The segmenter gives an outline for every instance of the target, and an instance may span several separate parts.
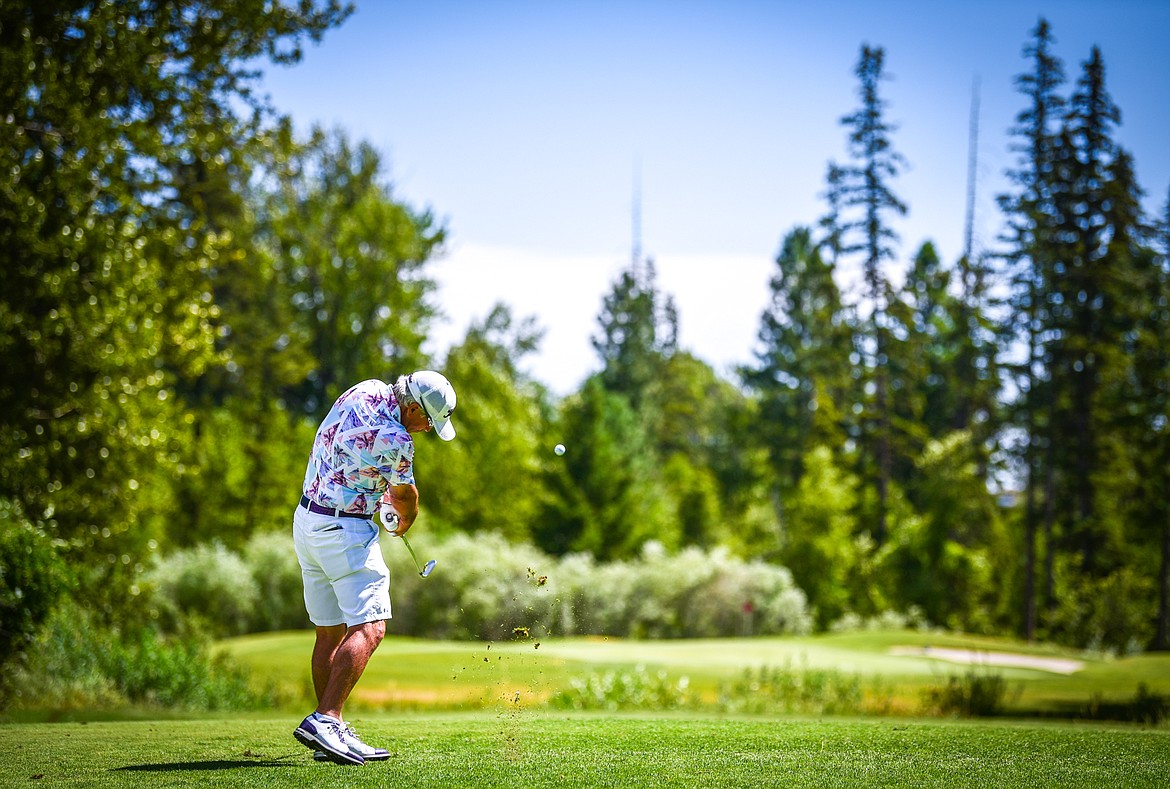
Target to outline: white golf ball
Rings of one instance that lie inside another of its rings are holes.
[[[554,449],[554,453],[559,456],[564,455],[566,450],[565,445],[557,443]]]

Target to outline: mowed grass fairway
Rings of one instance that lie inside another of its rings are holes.
[[[292,717],[246,717],[219,721],[199,720],[0,725],[0,786],[25,787],[336,787],[596,787],[619,786],[707,787],[811,786],[1165,787],[1170,773],[1170,731],[1092,725],[899,721],[894,719],[823,720],[730,718],[695,716],[480,711],[474,713],[382,714],[353,719],[363,737],[391,749],[392,759],[358,768],[319,764],[291,737]]]
[[[392,759],[358,768],[318,764],[290,733],[312,706],[308,666],[313,633],[299,630],[223,641],[219,647],[250,668],[257,683],[279,686],[288,709],[237,715],[118,709],[18,712],[23,723],[0,723],[0,787],[383,787],[671,787],[860,786],[1170,787],[1170,728],[1094,722],[1054,722],[1025,718],[1089,701],[1131,699],[1140,681],[1156,694],[1170,694],[1170,655],[1107,659],[1005,640],[906,631],[781,638],[651,641],[598,638],[544,639],[521,637],[498,643],[439,642],[389,636],[376,653],[347,708],[347,717],[369,743],[389,748]],[[720,685],[753,668],[787,666],[797,670],[832,670],[863,677],[869,699],[885,716],[740,715],[714,712]],[[683,711],[593,712],[556,710],[547,702],[579,677],[638,669],[689,679],[689,686],[709,706]],[[999,672],[1013,687],[1004,718],[972,720],[923,717],[922,690],[971,669],[954,658],[959,652],[975,660],[979,670]]]

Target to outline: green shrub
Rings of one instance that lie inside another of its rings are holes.
[[[805,594],[796,584],[787,568],[758,561],[745,562],[720,549],[714,549],[702,559],[713,567],[710,577],[691,597],[685,614],[688,625],[683,635],[690,637],[753,635],[803,635],[812,632],[814,622]]]
[[[613,671],[602,673],[594,673],[585,678],[572,680],[569,688],[558,692],[549,701],[549,705],[556,709],[571,710],[651,710],[655,711],[681,709],[696,706],[697,699],[689,687],[689,681],[686,676],[672,681],[663,670],[651,675],[643,666],[639,666],[633,671]]]
[[[927,707],[938,714],[968,717],[984,717],[1002,714],[1009,689],[1006,679],[997,672],[972,668],[960,676],[950,675],[944,684],[930,687],[924,691]]]
[[[474,536],[458,532],[438,545],[421,536],[411,541],[421,562],[434,557],[438,563],[435,574],[429,582],[419,579],[409,554],[396,538],[382,537],[382,551],[391,570],[391,587],[394,616],[392,627],[395,632],[437,638],[499,640],[510,638],[514,628],[526,627],[531,632],[547,633],[552,625],[553,596],[548,585],[539,583],[551,561],[531,545],[509,543],[497,533],[488,532]]]
[[[592,710],[636,710],[656,711],[709,708],[725,713],[746,714],[820,714],[835,715],[856,714],[863,711],[863,686],[859,676],[831,669],[795,668],[790,663],[783,666],[745,670],[740,678],[720,684],[716,702],[705,702],[691,689],[687,676],[671,679],[663,670],[652,674],[640,665],[633,671],[594,672],[586,677],[572,680],[568,688],[555,693],[548,702],[553,709]]]
[[[854,613],[848,613],[829,625],[828,631],[834,633],[867,632],[894,630],[927,630],[928,626],[924,618],[921,610],[911,606],[905,613],[891,610],[881,612],[873,616],[864,618]]]
[[[310,625],[304,603],[301,570],[292,542],[291,529],[258,533],[252,536],[243,549],[242,557],[249,570],[258,594],[258,600],[248,620],[248,633],[302,628]]]
[[[691,547],[671,555],[654,543],[649,543],[638,560],[594,566],[592,572],[575,574],[582,587],[574,598],[581,608],[572,617],[578,625],[575,632],[583,634],[605,634],[652,638],[713,637],[752,634],[803,634],[810,631],[812,624],[805,598],[786,569],[758,562],[745,563],[721,549],[706,551]]]
[[[762,667],[757,670],[746,669],[741,678],[720,685],[718,705],[721,711],[735,713],[769,714],[856,714],[862,710],[863,692],[861,679],[857,675],[829,669],[796,668],[789,662],[779,667]]]
[[[161,627],[168,633],[204,632],[217,637],[243,634],[250,631],[260,602],[259,588],[252,571],[242,557],[216,542],[176,552],[160,560],[146,575],[145,584],[150,591]]]
[[[6,503],[0,503],[0,573],[0,668],[4,668],[3,677],[10,677],[8,667],[18,660],[67,587],[64,566],[48,536],[15,515]],[[7,681],[0,679],[0,701],[5,697]]]
[[[638,560],[599,563],[585,554],[573,554],[555,560],[528,544],[511,543],[492,532],[475,535],[457,534],[441,543],[415,545],[421,557],[436,557],[438,564],[433,580],[420,584],[408,554],[391,539],[383,539],[383,551],[391,568],[395,632],[426,637],[505,639],[521,626],[534,635],[608,635],[643,638],[714,637],[753,634],[805,634],[813,624],[803,595],[785,568],[757,562],[746,563],[719,549],[708,552],[692,547],[672,555],[651,542]]]
[[[1151,692],[1145,682],[1140,682],[1136,694],[1130,705],[1131,713],[1130,719],[1139,722],[1149,725],[1157,725],[1170,718],[1170,698],[1158,693]]]
[[[271,706],[279,701],[272,691],[251,688],[247,671],[224,656],[212,656],[206,643],[192,638],[164,638],[148,625],[126,630],[104,628],[96,624],[88,611],[71,603],[55,611],[38,637],[26,665],[17,672],[14,706],[41,709],[105,709],[128,706],[190,710],[235,710]]]
[[[1170,718],[1170,697],[1151,691],[1145,682],[1140,682],[1133,699],[1109,700],[1100,692],[1093,693],[1087,703],[1065,705],[1064,710],[1069,717],[1132,722],[1157,727]]]

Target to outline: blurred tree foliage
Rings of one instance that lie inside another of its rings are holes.
[[[299,489],[317,418],[346,387],[366,378],[392,379],[425,363],[421,345],[437,312],[429,300],[435,286],[424,269],[444,238],[431,216],[396,200],[389,184],[383,182],[381,158],[369,144],[352,145],[344,133],[313,130],[305,141],[296,139],[286,121],[256,137],[237,188],[244,197],[239,210],[216,217],[230,245],[213,267],[216,359],[202,374],[178,379],[179,394],[197,416],[184,439],[183,474],[171,487],[184,518],[168,522],[170,537],[181,545],[214,538],[233,546],[288,515],[289,491]],[[273,436],[288,444],[288,451],[273,452]]]
[[[824,259],[808,228],[796,228],[785,236],[775,262],[777,270],[770,282],[771,302],[760,318],[756,367],[742,369],[741,376],[759,395],[761,406],[759,437],[769,455],[778,488],[791,493],[801,483],[807,456],[815,446],[832,448],[839,463],[843,457],[846,436],[856,435],[856,424],[850,407],[857,367],[853,347],[856,320],[845,304],[834,274],[834,264]]]
[[[563,400],[558,418],[563,443],[570,448],[549,476],[550,495],[534,534],[539,547],[557,556],[570,552],[587,552],[603,560],[633,556],[651,539],[673,548],[679,546],[680,530],[654,454],[650,436],[626,397],[607,390],[598,375],[587,380],[580,392]]]
[[[12,690],[10,686],[11,670],[31,644],[39,628],[49,617],[58,601],[68,589],[69,581],[65,566],[50,538],[43,532],[12,514],[10,505],[0,500],[0,514],[5,525],[0,531],[0,669],[0,706]]]
[[[439,314],[430,267],[446,240],[442,222],[397,198],[376,149],[339,129],[298,136],[252,95],[255,63],[296,61],[301,43],[343,22],[349,11],[336,2],[47,2],[0,8],[0,414],[0,662],[18,653],[72,578],[99,620],[137,617],[141,591],[171,601],[150,610],[164,629],[216,633],[303,625],[295,604],[257,616],[254,601],[295,595],[296,577],[282,543],[317,422],[336,396],[353,383],[429,366],[445,371],[459,393],[456,442],[423,437],[417,465],[426,525],[458,545],[480,531],[553,557],[574,586],[572,607],[544,612],[568,632],[583,609],[615,631],[676,636],[742,628],[747,589],[773,632],[797,632],[901,609],[946,627],[1040,635],[1113,650],[1170,645],[1170,372],[1170,204],[1156,222],[1143,217],[1135,161],[1113,138],[1121,113],[1107,93],[1102,53],[1092,51],[1067,99],[1045,22],[1025,49],[1030,69],[1018,82],[1028,103],[1016,128],[1021,158],[1002,203],[1009,221],[1002,249],[945,261],[927,241],[901,266],[888,218],[906,211],[893,188],[902,166],[881,94],[885,51],[864,46],[856,69],[862,106],[846,117],[848,161],[828,166],[825,219],[783,234],[751,364],[730,380],[679,345],[679,313],[639,252],[603,297],[592,339],[601,367],[575,392],[555,398],[525,370],[543,335],[535,321],[498,304],[438,361],[423,351]],[[471,632],[450,610],[417,614],[444,632]],[[853,260],[866,277],[860,295],[840,289],[840,266]],[[463,602],[488,600],[469,575]]]
[[[0,354],[5,372],[0,387],[0,493],[19,515],[62,542],[96,610],[115,608],[150,550],[152,533],[143,527],[144,481],[157,481],[151,471],[175,464],[174,433],[187,416],[175,410],[171,389],[177,376],[196,376],[214,360],[213,323],[218,311],[207,275],[227,242],[204,218],[200,188],[230,173],[259,113],[247,64],[261,58],[290,63],[299,58],[301,42],[341,22],[347,12],[336,2],[287,4],[248,0],[161,3],[48,1],[29,4],[5,3],[0,9],[0,195]],[[251,118],[238,118],[234,106],[252,107]]]
[[[926,445],[916,462],[917,494],[915,509],[918,514],[897,531],[885,559],[890,579],[890,597],[899,610],[918,609],[932,622],[968,632],[993,632],[997,578],[1009,580],[1012,565],[996,567],[993,558],[1010,556],[1010,549],[994,499],[978,469],[978,449],[967,432],[957,431]]]
[[[423,269],[444,241],[444,232],[428,211],[417,211],[395,198],[389,185],[381,181],[383,167],[380,155],[369,143],[352,144],[344,132],[314,130],[305,143],[293,141],[287,122],[271,135],[249,197],[257,213],[256,233],[248,242],[270,259],[280,286],[279,303],[291,305],[290,319],[270,347],[253,351],[294,348],[312,362],[303,380],[284,383],[280,398],[287,410],[312,416],[327,411],[334,399],[361,377],[388,376],[388,369],[410,372],[426,360],[421,348],[437,312],[429,300],[436,286]],[[237,302],[242,318],[250,317],[251,298]],[[231,343],[235,346],[249,341],[242,338]]]
[[[442,370],[457,387],[457,439],[448,443],[434,442],[416,457],[416,474],[422,495],[421,505],[442,530],[494,530],[514,541],[530,539],[544,504],[543,476],[554,457],[545,426],[548,400],[543,390],[520,370],[525,357],[536,348],[542,335],[532,319],[517,321],[505,305],[496,305],[483,321],[473,322],[462,342],[449,350]]]
[[[854,533],[858,480],[833,462],[833,452],[829,447],[817,446],[809,450],[805,463],[805,472],[787,503],[782,558],[785,565],[791,568],[798,586],[805,591],[814,610],[818,627],[826,627],[857,607],[854,585],[861,560],[859,545]]]

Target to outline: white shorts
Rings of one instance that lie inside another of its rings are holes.
[[[372,520],[324,515],[310,512],[303,507],[297,506],[294,513],[293,528],[294,544],[302,572],[306,610],[314,625],[325,627],[343,624],[350,626],[392,618],[389,591],[390,575],[379,545],[379,526]]]

